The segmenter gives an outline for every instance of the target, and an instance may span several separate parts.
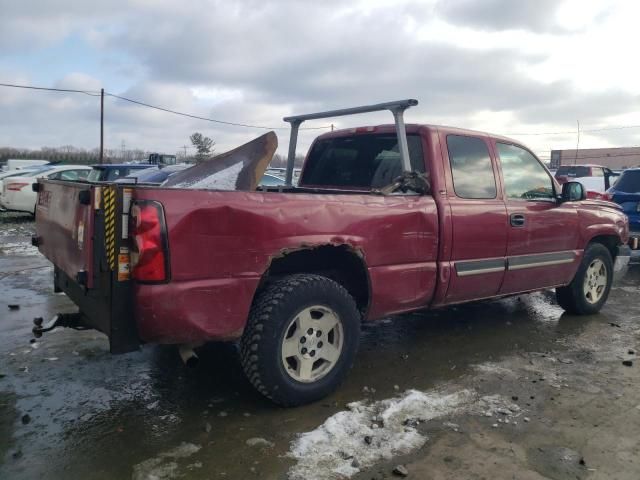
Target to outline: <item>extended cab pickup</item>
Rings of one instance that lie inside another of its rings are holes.
[[[406,312],[554,288],[561,307],[575,315],[598,312],[607,299],[614,275],[624,271],[629,260],[627,219],[616,204],[586,199],[582,185],[569,181],[562,189],[532,152],[514,140],[479,132],[439,126],[404,124],[402,114],[415,100],[287,118],[293,128],[289,153],[293,160],[298,126],[307,119],[386,109],[393,111],[395,124],[335,131],[319,136],[311,146],[297,187],[262,188],[257,191],[220,191],[40,180],[34,243],[55,265],[55,289],[64,291],[79,307],[79,313],[60,315],[48,325],[35,327],[36,334],[56,326],[98,329],[109,336],[113,352],[131,351],[143,343],[178,344],[187,358],[191,348],[212,340],[240,340],[241,361],[249,381],[263,394],[281,405],[296,405],[319,399],[334,389],[350,368],[358,347],[360,323]]]

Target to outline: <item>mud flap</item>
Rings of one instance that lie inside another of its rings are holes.
[[[166,187],[204,189],[252,191],[256,189],[277,148],[278,143],[276,134],[271,131],[235,149],[211,158],[201,163],[172,175],[162,186]]]

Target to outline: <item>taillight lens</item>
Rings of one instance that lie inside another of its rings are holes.
[[[19,191],[24,187],[30,185],[30,183],[18,182],[14,182],[16,183],[8,183],[6,189],[12,191]]]
[[[168,256],[163,206],[159,203],[154,201],[135,202],[131,207],[130,218],[130,232],[133,243],[131,251],[131,259],[132,275],[134,279],[147,282],[160,282],[168,280]]]
[[[599,199],[603,198],[601,194],[599,192],[591,191],[587,191],[587,198],[590,199]]]

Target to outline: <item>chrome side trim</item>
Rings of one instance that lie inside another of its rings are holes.
[[[457,276],[462,277],[500,272],[505,270],[512,271],[541,267],[573,263],[576,258],[576,251],[563,251],[538,254],[532,254],[490,259],[456,261],[454,264]]]
[[[506,262],[504,258],[499,258],[497,259],[477,260],[461,261],[455,262],[455,268],[458,277],[462,277],[490,273],[494,273],[504,271],[506,267]]]
[[[574,251],[566,251],[564,252],[555,252],[539,254],[525,255],[508,257],[507,262],[507,269],[511,271],[532,268],[572,263],[576,260],[576,255]]]
[[[575,260],[572,259],[568,259],[564,260],[560,260],[544,261],[513,266],[509,265],[508,270],[511,271],[533,268],[544,266],[548,266],[555,265],[571,263]]]
[[[501,267],[489,268],[482,269],[478,269],[465,271],[457,271],[457,276],[460,277],[470,276],[474,275],[500,272],[505,270],[505,266]]]

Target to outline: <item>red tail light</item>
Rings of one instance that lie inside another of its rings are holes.
[[[162,282],[168,280],[168,246],[163,207],[160,203],[153,201],[144,201],[134,203],[131,208],[130,223],[130,234],[133,241],[131,252],[131,261],[132,275],[135,280],[146,282]]]
[[[8,183],[6,189],[12,191],[19,191],[24,187],[30,185],[30,183],[17,182],[15,183]]]
[[[605,193],[602,193],[594,191],[587,191],[587,197],[588,199],[607,200],[606,195]]]

